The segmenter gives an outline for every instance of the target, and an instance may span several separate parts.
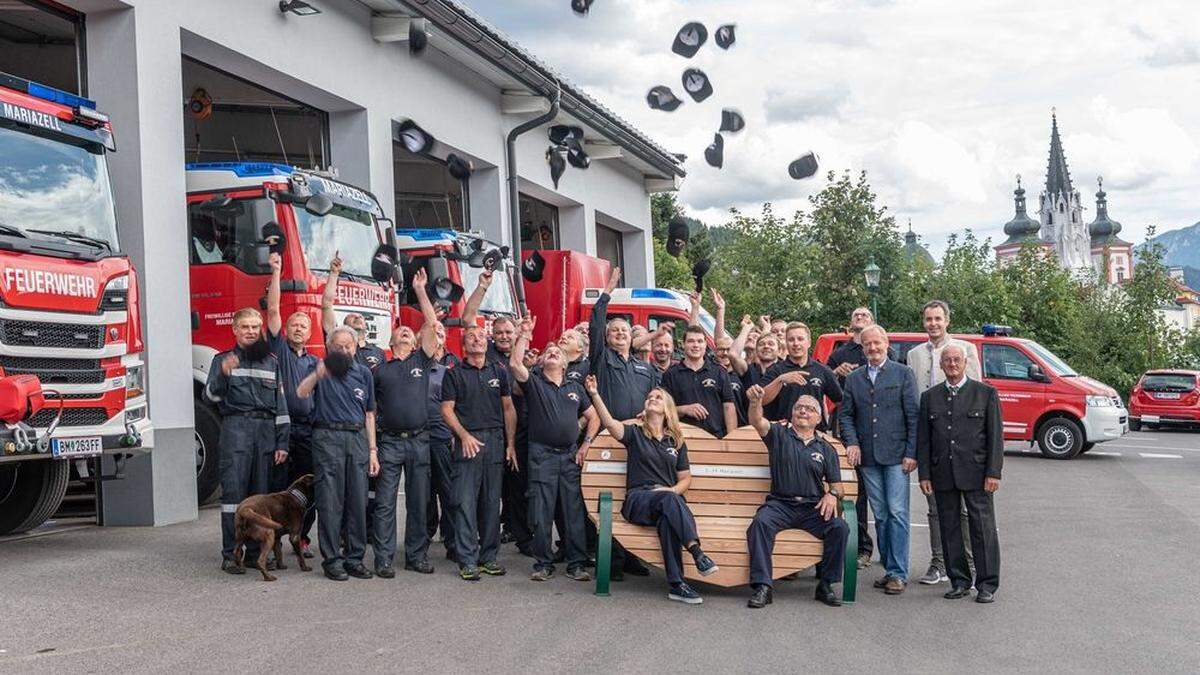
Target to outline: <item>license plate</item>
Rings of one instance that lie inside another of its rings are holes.
[[[1168,399],[1172,400],[1181,398],[1181,394],[1176,392],[1165,392],[1161,393],[1154,393],[1155,398],[1160,399]]]
[[[1155,415],[1141,415],[1141,421],[1145,422],[1156,423],[1160,420],[1159,416]]]
[[[102,454],[102,439],[98,436],[93,437],[73,438],[51,438],[51,452],[53,457],[60,458],[72,458],[96,456]]]

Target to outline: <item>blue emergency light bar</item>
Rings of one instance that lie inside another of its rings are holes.
[[[26,80],[24,89],[26,93],[39,98],[75,108],[86,108],[96,110],[96,103],[89,99],[40,84]]]
[[[635,289],[631,289],[631,299],[662,299],[673,300],[677,298],[669,290],[653,288],[639,288]]]
[[[230,171],[241,178],[275,176],[291,176],[295,170],[287,165],[268,162],[201,162],[199,163],[189,163],[185,165],[187,170],[199,170]]]
[[[419,228],[415,229],[397,228],[396,230],[397,236],[403,236],[418,241],[432,241],[453,240],[455,237],[455,232],[450,230],[442,229],[425,229]]]
[[[982,327],[982,334],[989,337],[1002,336],[1010,336],[1012,332],[1011,326],[991,324],[984,324]]]

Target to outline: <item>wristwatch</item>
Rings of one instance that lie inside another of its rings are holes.
[[[594,441],[594,437],[592,436],[585,436],[584,438],[584,442],[589,444]]]

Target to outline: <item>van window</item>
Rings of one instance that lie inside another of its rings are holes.
[[[190,239],[189,244],[190,263],[194,265],[219,264],[230,264],[249,274],[265,274],[270,272],[266,246],[260,247],[262,226],[274,219],[275,203],[265,198],[236,199],[224,207],[205,206],[205,201],[188,205]]]
[[[907,363],[907,353],[918,345],[925,344],[921,341],[890,341],[891,348],[895,351],[896,359],[899,363]]]
[[[985,378],[1017,380],[1030,380],[1028,367],[1036,363],[1021,351],[1013,346],[1001,344],[983,344],[983,374]]]

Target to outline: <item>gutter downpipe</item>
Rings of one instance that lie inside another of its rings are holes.
[[[561,84],[556,83],[557,89],[548,112],[522,123],[509,132],[506,139],[505,156],[509,199],[511,248],[515,269],[519,272],[513,276],[513,284],[517,297],[519,312],[523,316],[526,312],[523,278],[519,273],[522,261],[519,202],[519,192],[515,145],[516,140],[519,136],[548,122],[556,117],[560,109],[561,91]]]

